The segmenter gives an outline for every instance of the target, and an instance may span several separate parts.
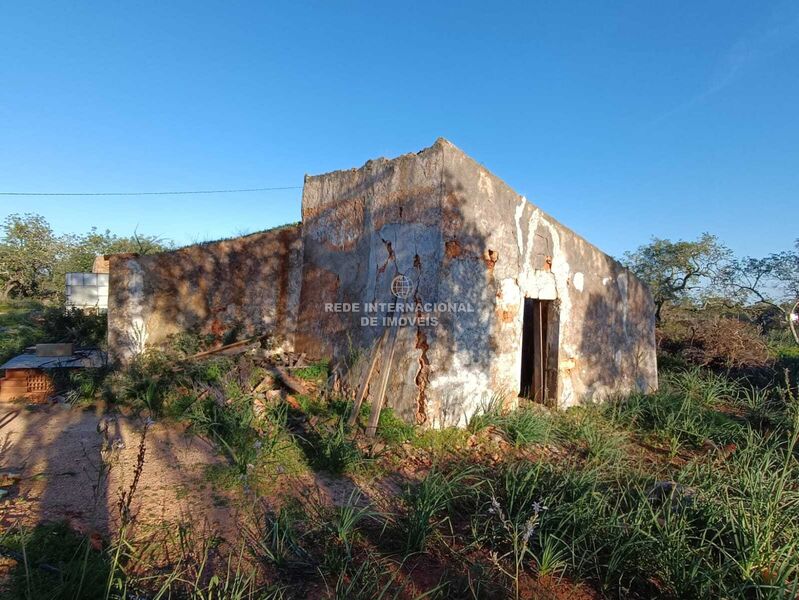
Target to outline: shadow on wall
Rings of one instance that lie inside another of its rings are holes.
[[[365,313],[363,303],[449,303],[473,308],[470,312],[448,310],[427,315],[419,311],[410,317],[435,317],[437,322],[417,322],[399,329],[389,380],[387,402],[402,418],[424,425],[430,418],[429,384],[432,377],[453,378],[448,400],[436,399],[435,412],[460,418],[465,395],[482,391],[464,386],[473,372],[485,378],[480,384],[487,388],[491,353],[494,346],[492,321],[495,291],[489,250],[476,224],[469,221],[462,208],[461,188],[452,175],[442,168],[440,153],[421,160],[372,161],[363,170],[338,172],[311,179],[306,185],[308,200],[303,207],[304,263],[296,348],[312,355],[330,355],[340,365],[352,364],[354,356],[365,355],[390,324],[383,319],[391,316],[388,310]],[[395,296],[390,286],[397,275],[406,276],[412,286],[406,301]],[[361,311],[338,311],[329,304],[360,304]],[[383,375],[378,372],[372,381],[378,381]],[[377,316],[376,322],[361,319]],[[388,366],[378,363],[378,371]]]
[[[271,333],[287,340],[295,328],[301,246],[300,225],[291,225],[239,238],[191,246],[173,251],[136,258],[118,257],[112,270],[112,309],[109,313],[113,348],[132,355],[146,346],[161,344],[171,333],[190,332],[212,336],[217,342],[229,342],[249,336]]]
[[[614,270],[612,293],[590,293],[582,318],[583,326],[578,355],[589,361],[581,375],[585,388],[584,397],[596,400],[603,400],[610,394],[637,391],[650,392],[657,387],[656,360],[654,354],[654,320],[651,299],[642,284],[634,279],[625,269],[617,265]]]

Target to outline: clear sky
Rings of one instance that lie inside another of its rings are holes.
[[[316,3],[196,2],[1,2],[0,12],[0,191],[132,191],[302,186],[303,175],[359,166],[371,158],[417,151],[443,135],[554,216],[615,256],[651,237],[691,238],[706,230],[716,234],[738,252],[758,255],[789,247],[799,235],[799,2],[710,1],[706,2],[320,2]],[[184,243],[233,235],[300,219],[300,189],[270,192],[182,197],[92,198],[0,197],[0,218],[12,212],[39,212],[59,231],[82,231],[93,225],[125,235],[137,229]]]

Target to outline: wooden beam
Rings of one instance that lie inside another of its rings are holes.
[[[369,367],[362,381],[359,392],[347,424],[352,427],[355,423],[370,383],[374,370],[383,347],[383,345],[388,333],[388,329],[385,329],[383,333],[374,346],[372,350],[372,356]]]
[[[375,435],[386,392],[396,347],[396,342],[398,326],[394,325],[391,330],[388,340],[388,358],[384,361],[381,385],[378,395],[374,399],[372,404],[370,416],[366,432],[367,437],[371,438]]]

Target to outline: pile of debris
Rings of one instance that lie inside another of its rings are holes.
[[[268,370],[270,374],[258,385],[254,391],[260,393],[272,388],[275,379],[279,380],[287,389],[296,394],[306,394],[310,391],[303,381],[291,375],[289,371],[309,367],[306,354],[297,354],[279,349],[269,349],[264,347],[267,340],[261,337],[253,337],[247,339],[200,352],[187,357],[186,361],[195,361],[213,357],[229,357],[246,354],[260,360],[259,365]]]

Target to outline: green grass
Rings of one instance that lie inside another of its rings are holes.
[[[588,461],[609,466],[622,465],[626,462],[628,439],[627,433],[615,427],[613,423],[605,419],[601,407],[595,406],[573,408],[558,416],[556,428],[558,438],[563,441],[572,443],[582,450]]]
[[[664,389],[656,395],[627,397],[603,408],[593,406],[559,416],[559,435],[568,441],[583,444],[588,450],[584,462],[517,463],[504,467],[501,477],[482,471],[471,504],[473,543],[506,557],[515,556],[508,532],[530,519],[532,506],[546,505],[531,535],[530,552],[538,572],[549,567],[578,580],[594,580],[610,595],[675,598],[734,597],[774,598],[795,597],[799,583],[799,493],[793,483],[799,475],[796,453],[799,430],[795,398],[747,391],[747,387],[706,373],[686,372],[665,378]],[[636,464],[625,448],[634,433],[661,437],[674,436],[697,451],[701,440],[736,441],[731,453],[710,447],[680,468],[670,468],[670,474],[648,472],[645,464]],[[742,405],[752,408],[766,400],[773,404],[769,411],[784,413],[773,429],[764,435],[746,421],[732,420],[723,410]],[[502,527],[487,518],[499,510],[505,515]],[[508,558],[503,568],[512,575],[512,561]]]
[[[245,497],[259,519],[257,528],[243,530],[247,556],[255,560],[257,571],[230,561],[215,581],[197,576],[197,587],[178,587],[188,577],[176,566],[173,598],[249,597],[257,577],[276,583],[264,597],[407,597],[417,569],[428,576],[424,590],[439,597],[536,597],[528,585],[543,577],[566,585],[578,581],[603,598],[794,598],[799,590],[799,400],[786,388],[760,388],[698,369],[663,374],[660,392],[634,395],[556,413],[525,404],[507,411],[500,402],[489,403],[464,429],[420,430],[405,424],[389,409],[382,411],[377,434],[386,445],[377,474],[365,469],[355,432],[345,426],[349,403],[343,399],[298,398],[301,409],[289,415],[285,404],[275,401],[256,414],[248,386],[259,376],[244,365],[223,362],[207,364],[191,374],[198,386],[184,391],[194,399],[182,413],[196,416],[195,428],[216,441],[229,460],[206,470],[206,494],[247,485]],[[59,558],[77,556],[69,572],[81,572],[81,560],[97,561],[97,572],[121,574],[106,551],[91,551],[85,560],[81,535],[60,531],[55,547],[71,549]],[[289,489],[290,503],[275,497],[270,483],[282,475],[309,469],[326,473],[302,491]],[[150,589],[155,592],[171,575],[163,574]],[[28,585],[34,575],[24,573],[20,583]],[[177,402],[167,393],[164,406]],[[159,382],[157,367],[148,372]]]
[[[402,443],[411,441],[415,438],[417,431],[416,427],[407,423],[396,416],[391,408],[385,407],[381,412],[378,421],[377,433],[380,438],[390,445],[397,445]],[[368,418],[368,413],[365,418]]]
[[[277,512],[267,512],[257,524],[255,531],[251,533],[251,551],[262,561],[270,563],[278,568],[284,568],[296,563],[306,563],[309,554],[302,546],[301,534],[298,530],[299,522],[304,516],[302,511],[291,505],[281,507]]]
[[[722,409],[735,404],[742,393],[741,388],[731,382],[712,374],[695,370],[689,370],[663,377],[660,390],[654,394],[636,393],[607,403],[606,413],[616,424],[650,434],[664,441],[676,450],[685,447],[698,448],[708,442],[719,446],[737,441],[745,431],[745,426],[741,421]]]
[[[776,350],[777,357],[781,359],[786,359],[799,360],[799,346],[793,345],[791,346],[779,346]]]
[[[300,405],[302,412],[309,416],[315,416],[328,415],[331,411],[331,407],[321,398],[319,396],[306,394],[295,395],[296,402]]]
[[[342,504],[334,506],[328,506],[322,503],[313,506],[312,514],[316,529],[316,533],[320,538],[325,550],[322,559],[323,571],[339,573],[354,559],[354,550],[364,538],[362,530],[369,527],[380,523],[385,517],[371,507],[368,498],[355,486]]]
[[[398,565],[392,561],[379,555],[371,554],[364,560],[357,563],[346,562],[335,575],[335,581],[331,576],[331,583],[327,585],[330,591],[328,597],[334,600],[390,600],[409,597],[405,589],[407,585],[398,579]],[[419,595],[414,598],[434,597],[435,590],[431,590],[429,594]]]
[[[294,370],[294,374],[297,378],[308,381],[318,381],[327,378],[329,370],[329,360],[322,360],[305,367]]]
[[[518,446],[539,443],[544,443],[549,439],[552,428],[551,420],[542,407],[524,400],[519,400],[520,406],[513,410],[506,410],[504,406],[504,397],[494,396],[469,420],[468,429],[472,432],[478,432],[489,427],[493,427],[499,430],[512,443]]]
[[[432,429],[425,429],[418,432],[410,442],[414,447],[425,450],[435,457],[439,458],[455,454],[466,447],[467,441],[470,435],[469,431],[458,428],[450,427],[436,430]]]
[[[13,301],[0,304],[0,364],[19,354],[28,346],[45,340],[45,331],[41,319],[45,305],[37,301]]]
[[[316,469],[335,474],[351,472],[364,462],[364,458],[349,436],[343,419],[338,419],[334,425],[316,432],[312,439],[308,440],[311,465]]]
[[[449,521],[450,515],[445,514],[455,501],[465,490],[460,486],[468,476],[468,471],[457,471],[446,473],[434,470],[429,473],[419,484],[409,487],[404,496],[404,501],[407,506],[407,511],[401,522],[402,535],[405,541],[405,550],[409,553],[417,552],[424,549],[430,536],[436,528]]]
[[[107,554],[92,547],[87,538],[70,529],[65,522],[38,525],[32,529],[11,532],[0,538],[0,543],[23,555],[24,559],[16,564],[10,576],[9,598],[29,599],[46,598],[52,599],[105,598],[106,583],[110,575],[111,562]]]

